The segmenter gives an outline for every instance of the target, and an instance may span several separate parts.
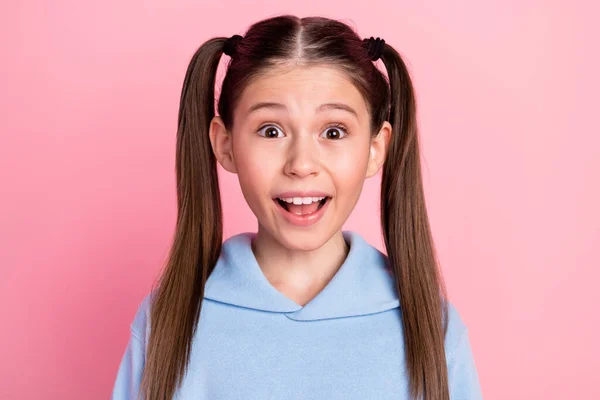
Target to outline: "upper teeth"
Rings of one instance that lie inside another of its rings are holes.
[[[279,198],[279,199],[288,203],[292,203],[296,205],[305,204],[310,204],[314,202],[318,202],[324,199],[326,197],[294,197],[290,198]]]

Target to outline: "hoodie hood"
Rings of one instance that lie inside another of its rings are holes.
[[[251,247],[252,240],[256,237],[256,233],[242,233],[231,237],[223,243],[221,253],[216,265],[206,283],[204,298],[234,306],[268,312],[285,314],[290,319],[301,321],[309,321],[367,315],[381,312],[399,307],[399,300],[395,286],[395,279],[388,265],[388,258],[377,249],[368,243],[357,233],[350,231],[343,231],[343,235],[349,247],[348,255],[340,268],[324,289],[305,306],[301,306],[276,289],[267,279],[260,268]]]

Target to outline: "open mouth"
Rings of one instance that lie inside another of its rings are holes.
[[[274,199],[283,209],[293,214],[300,215],[307,215],[316,212],[322,208],[332,197],[327,196],[316,198],[317,197],[309,198],[302,198],[302,202],[299,198],[289,198],[285,199],[279,198]]]

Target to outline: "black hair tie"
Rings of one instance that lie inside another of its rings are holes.
[[[237,47],[239,43],[243,38],[242,36],[238,35],[233,35],[225,41],[223,48],[223,53],[231,57],[235,54]]]
[[[370,57],[372,61],[376,61],[382,56],[385,44],[385,40],[378,37],[377,38],[371,37],[363,40],[368,47],[367,53]]]

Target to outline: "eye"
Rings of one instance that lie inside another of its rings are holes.
[[[338,123],[338,124],[331,125],[327,127],[325,131],[323,132],[325,137],[325,138],[329,139],[338,140],[344,138],[348,133],[348,132],[347,128],[343,125]]]
[[[282,137],[283,133],[279,128],[273,125],[266,125],[260,128],[259,127],[258,133],[259,135],[267,138],[275,138]],[[278,132],[282,134],[280,137],[278,134]]]

